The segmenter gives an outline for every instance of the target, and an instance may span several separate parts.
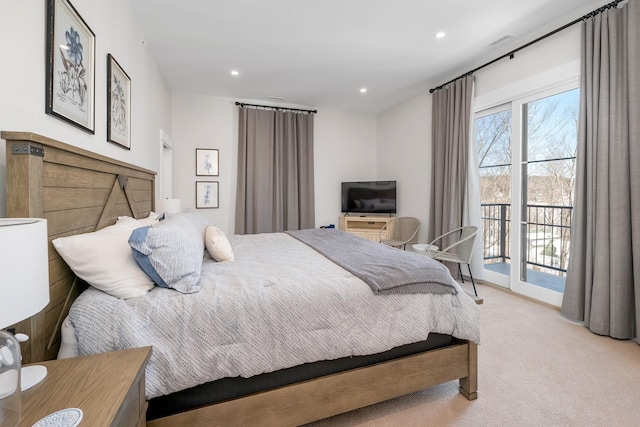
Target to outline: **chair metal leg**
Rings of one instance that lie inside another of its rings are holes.
[[[463,284],[464,282],[463,275],[461,271],[461,267],[459,262],[458,265],[459,275],[460,277]]]
[[[474,281],[471,271],[470,266],[470,264],[467,264],[468,266],[469,271],[475,295],[476,296],[478,296]]]

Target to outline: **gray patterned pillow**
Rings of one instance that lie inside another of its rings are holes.
[[[200,291],[199,281],[205,248],[204,235],[208,222],[204,217],[194,211],[187,211],[169,217],[165,220],[153,226],[139,228],[133,231],[129,239],[129,244],[133,251],[134,257],[140,266],[158,286],[172,288],[183,293],[192,293]]]

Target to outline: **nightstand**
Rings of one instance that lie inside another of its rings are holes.
[[[37,363],[47,367],[48,375],[42,382],[23,393],[22,418],[19,426],[29,427],[45,416],[65,408],[80,408],[83,412],[83,419],[79,426],[145,426],[147,403],[145,397],[145,368],[152,351],[152,347],[144,347],[95,355]]]

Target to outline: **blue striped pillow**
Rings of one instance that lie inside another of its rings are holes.
[[[158,286],[172,288],[183,293],[191,293],[198,292],[201,287],[199,281],[205,247],[204,240],[205,229],[208,224],[207,219],[192,210],[173,215],[153,226],[142,227],[133,231],[129,239],[129,244],[132,249],[134,257],[142,269]]]

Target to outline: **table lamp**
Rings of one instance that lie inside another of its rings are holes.
[[[4,329],[23,320],[41,311],[49,302],[49,289],[47,223],[45,219],[23,218],[0,218],[0,427],[14,426],[20,421],[22,396],[21,391],[36,384],[46,376],[46,368],[42,366],[32,366],[21,369],[21,355],[19,342],[28,339],[25,334],[19,334],[15,337]]]
[[[161,214],[168,213],[172,214],[176,213],[180,213],[182,210],[181,199],[172,199],[166,198],[164,199],[159,199],[156,204],[156,208],[157,212]]]

